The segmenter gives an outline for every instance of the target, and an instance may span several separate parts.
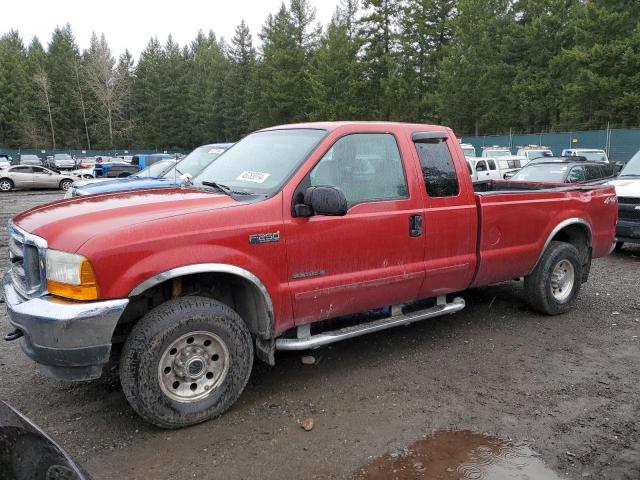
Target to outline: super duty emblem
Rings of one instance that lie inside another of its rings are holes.
[[[277,242],[280,240],[280,233],[278,230],[277,232],[256,234],[249,235],[249,243],[252,244],[268,243]]]

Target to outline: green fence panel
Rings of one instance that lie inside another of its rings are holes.
[[[476,149],[477,155],[481,155],[482,147],[497,145],[511,148],[512,153],[516,153],[519,146],[534,145],[543,145],[549,147],[555,155],[560,155],[565,148],[592,148],[603,149],[607,151],[611,160],[626,162],[640,149],[640,129],[612,129],[610,130],[575,131],[527,134],[472,136],[461,136],[462,142],[472,144]]]

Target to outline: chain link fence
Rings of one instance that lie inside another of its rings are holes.
[[[549,147],[555,155],[560,155],[563,149],[572,148],[595,148],[605,150],[612,161],[627,162],[640,148],[640,128],[638,129],[609,129],[585,131],[575,131],[529,134],[470,136],[461,137],[462,142],[472,144],[476,149],[478,156],[481,152],[483,147],[495,145],[509,147],[514,155],[519,146],[534,145],[541,145]]]

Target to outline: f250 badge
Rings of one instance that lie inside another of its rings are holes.
[[[249,243],[252,244],[271,243],[275,242],[279,242],[280,238],[280,233],[278,230],[277,232],[256,234],[249,235]]]

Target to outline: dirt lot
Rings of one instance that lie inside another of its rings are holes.
[[[316,365],[303,365],[296,354],[278,355],[275,369],[258,363],[241,400],[222,418],[181,431],[163,431],[146,425],[129,409],[114,374],[95,382],[71,384],[45,379],[21,352],[17,342],[0,344],[0,398],[20,409],[67,447],[96,479],[275,478],[348,478],[379,455],[399,450],[433,432],[447,429],[481,432],[528,444],[562,478],[640,479],[640,295],[640,247],[626,247],[622,252],[594,262],[590,282],[583,287],[577,309],[561,317],[544,317],[527,310],[517,281],[463,293],[468,307],[459,314],[356,339],[316,351]],[[62,197],[60,193],[14,192],[0,195],[0,222],[28,207]],[[298,419],[313,417],[316,426],[309,433],[298,426]],[[0,332],[10,330],[4,310],[0,309]],[[6,252],[6,234],[2,228],[0,248]]]

